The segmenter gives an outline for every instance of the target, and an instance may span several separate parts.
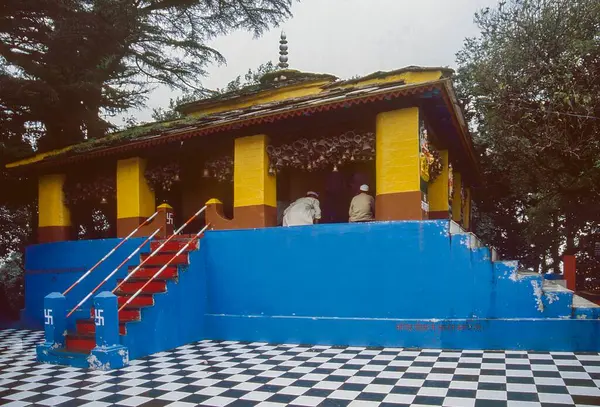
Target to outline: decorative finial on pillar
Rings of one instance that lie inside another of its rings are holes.
[[[280,69],[286,69],[289,67],[288,60],[288,47],[285,33],[282,30],[279,49],[280,51],[279,63],[278,65]]]

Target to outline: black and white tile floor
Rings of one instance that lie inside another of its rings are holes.
[[[35,344],[42,340],[43,333],[23,330],[0,330],[0,405],[13,406],[39,405],[82,406],[275,406],[491,406],[531,406],[600,405],[600,357],[599,353],[451,351],[421,349],[342,347],[254,343],[203,341],[133,361],[129,367],[117,371],[96,372],[83,369],[35,363]]]

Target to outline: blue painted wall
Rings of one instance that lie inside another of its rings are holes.
[[[205,258],[203,250],[190,251],[189,257],[190,263],[195,267],[183,266],[178,266],[179,274],[177,281],[168,281],[166,293],[154,294],[154,306],[142,308],[141,313],[141,321],[127,323],[127,335],[121,337],[121,343],[129,348],[129,358],[134,359],[160,351],[174,348],[188,343],[205,339],[208,335],[205,328],[205,319],[207,294],[206,289],[206,279]]]
[[[572,292],[544,292],[544,278],[539,275],[517,273],[518,264],[514,262],[492,262],[489,249],[471,247],[469,234],[450,235],[448,222],[428,221],[330,225],[209,232],[201,242],[201,249],[190,253],[190,265],[181,269],[179,281],[168,283],[167,293],[155,295],[155,306],[142,309],[142,322],[128,324],[128,335],[121,340],[134,358],[201,339],[243,340],[277,342],[458,348],[564,350],[600,350],[598,311],[571,310]],[[46,274],[29,272],[25,315],[41,315],[41,304],[46,293],[63,289],[114,245],[114,241],[67,242],[31,247],[28,252],[27,270],[46,269]],[[74,296],[76,301],[113,267],[108,264]],[[117,264],[137,243],[131,242],[113,261]],[[64,271],[78,266],[82,271]],[[61,267],[63,271],[47,271]]]
[[[448,235],[446,222],[402,222],[390,223],[323,225],[307,227],[211,232],[204,241],[207,261],[209,302],[208,309],[209,314],[376,318],[440,318],[540,317],[530,280],[511,280],[510,275],[514,270],[505,265],[494,272],[487,249],[470,250],[466,235]]]
[[[45,296],[52,292],[63,292],[67,288],[113,248],[117,245],[120,239],[100,239],[96,240],[68,241],[34,245],[27,247],[25,258],[25,307],[21,312],[21,322],[25,327],[42,329],[43,325],[43,301]],[[71,309],[94,288],[138,246],[143,242],[144,238],[134,238],[129,240],[67,295],[67,309]],[[134,256],[113,278],[106,283],[103,289],[112,290],[116,285],[116,280],[123,277],[127,271],[127,265],[139,265],[139,256]],[[83,308],[79,310],[69,318],[68,328],[72,329],[77,318],[89,318],[92,299],[90,299]],[[149,246],[142,251],[149,251]]]
[[[517,262],[492,262],[488,248],[470,248],[468,234],[449,235],[447,221],[325,225],[307,227],[209,232],[203,242],[208,276],[207,330],[213,339],[395,346],[429,346],[455,348],[548,349],[598,350],[600,346],[597,334],[600,321],[572,320],[572,292],[544,293],[542,276],[517,273]],[[477,322],[477,329],[470,329],[473,320]]]

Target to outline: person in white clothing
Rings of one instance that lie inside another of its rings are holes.
[[[352,199],[351,204],[349,210],[349,222],[353,223],[356,222],[368,222],[374,220],[374,215],[373,217],[375,203],[374,198],[368,194],[369,189],[368,185],[364,184],[360,188],[360,192]]]
[[[311,225],[318,222],[321,218],[321,211],[317,192],[309,191],[306,196],[298,199],[285,209],[283,216],[283,226],[286,227],[290,226]]]

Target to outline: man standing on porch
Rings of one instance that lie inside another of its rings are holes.
[[[284,227],[290,226],[311,225],[318,222],[321,218],[321,211],[317,193],[312,191],[308,191],[305,197],[300,198],[294,202],[284,211],[283,224]]]
[[[374,220],[373,211],[375,202],[373,197],[368,194],[369,189],[368,185],[364,184],[359,187],[360,191],[359,194],[354,197],[351,202],[349,212],[349,222],[365,222]]]

